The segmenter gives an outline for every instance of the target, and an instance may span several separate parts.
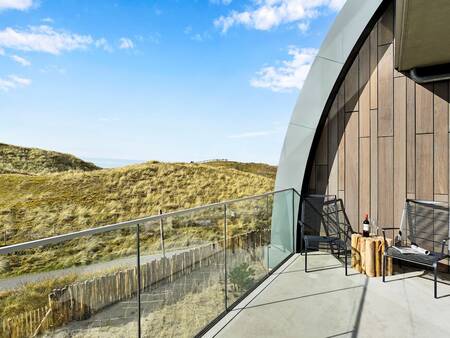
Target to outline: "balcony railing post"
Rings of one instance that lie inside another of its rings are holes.
[[[228,282],[227,261],[227,204],[224,204],[224,279],[225,277],[224,284],[224,297],[225,311],[229,310],[228,309],[228,296],[227,294],[228,290],[227,284],[228,286]]]
[[[292,253],[296,252],[295,251],[295,190],[293,189],[291,190],[292,194]]]
[[[138,305],[138,337],[140,338],[141,336],[141,274],[140,253],[140,225],[138,224],[136,225],[137,257],[137,299]]]

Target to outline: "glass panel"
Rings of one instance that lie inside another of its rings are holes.
[[[145,224],[141,229],[140,241],[141,245],[141,271],[142,279],[141,312],[142,333],[144,337],[190,337],[195,335],[225,310],[224,247],[224,206],[216,206],[194,211],[177,216],[168,216],[163,218],[162,225],[159,221]],[[161,228],[164,235],[164,241],[161,242]]]
[[[137,325],[138,315],[137,310],[136,229],[116,230],[101,234],[89,236],[60,243],[0,256],[0,336],[13,337],[25,337],[43,334],[47,336],[87,336],[94,337],[108,335],[112,337],[119,336],[137,336]]]
[[[269,260],[270,268],[274,268],[292,253],[294,249],[294,223],[297,217],[294,218],[293,208],[295,203],[292,190],[289,190],[281,192],[275,193],[273,197],[273,207],[271,225],[271,240],[269,252]]]
[[[266,276],[269,271],[269,253],[268,249],[270,241],[271,227],[271,221],[273,196],[263,196],[246,200],[228,203],[227,206],[227,248],[226,252],[227,266],[227,305],[229,306]]]

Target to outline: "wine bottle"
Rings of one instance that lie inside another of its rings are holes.
[[[365,214],[365,217],[363,223],[363,237],[368,237],[370,236],[370,232],[369,227],[370,229],[370,224],[368,218],[368,214]]]

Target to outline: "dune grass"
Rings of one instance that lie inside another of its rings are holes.
[[[29,148],[10,145],[0,143],[0,174],[9,173],[28,174],[39,174],[55,172],[72,171],[89,171],[99,169],[98,167],[91,163],[81,160],[70,154],[66,154],[34,148]]]
[[[247,172],[266,177],[271,179],[275,179],[277,168],[278,167],[263,163],[256,163],[252,162],[248,163],[225,160],[212,160],[204,163],[211,166],[233,169],[245,172]]]
[[[273,189],[274,180],[263,176],[228,168],[211,166],[207,164],[165,163],[148,163],[118,169],[100,170],[85,172],[69,172],[32,176],[8,174],[0,176],[0,244],[12,244],[35,239],[157,214],[161,208],[165,212],[266,192]]]

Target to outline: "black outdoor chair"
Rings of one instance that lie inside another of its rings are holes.
[[[347,275],[347,247],[352,231],[347,219],[346,220],[345,211],[341,200],[337,200],[335,195],[308,195],[301,200],[301,218],[299,221],[304,255],[305,253],[305,272],[308,272],[307,266],[308,262],[308,251],[311,249],[318,250],[321,243],[329,245],[330,251],[334,256],[335,250],[339,259],[342,250],[344,254],[344,261],[345,275]]]
[[[448,248],[445,252],[446,245],[449,235],[449,209],[447,205],[442,203],[430,201],[421,201],[406,199],[401,223],[401,227],[386,228],[382,229],[385,245],[385,249],[383,257],[383,282],[385,282],[386,266],[386,262],[388,257],[398,260],[416,264],[434,269],[434,298],[437,298],[437,272],[438,262],[448,258]],[[396,247],[400,248],[409,247],[414,244],[430,252],[430,254],[426,255],[422,253],[402,253]],[[386,240],[386,231],[392,231],[393,244],[388,246]],[[400,235],[396,241],[396,232]]]

